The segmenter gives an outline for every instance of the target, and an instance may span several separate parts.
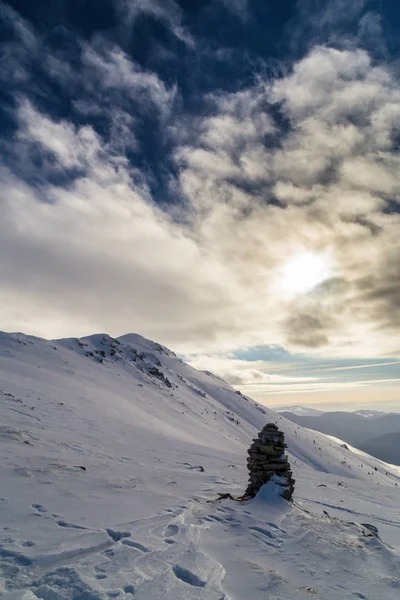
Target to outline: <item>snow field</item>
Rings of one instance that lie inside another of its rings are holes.
[[[20,334],[0,334],[0,591],[10,600],[101,600],[109,598],[189,600],[208,599],[225,600],[320,598],[326,600],[353,598],[398,600],[400,596],[400,519],[398,510],[400,470],[346,447],[339,441],[302,428],[237,393],[219,378],[193,370],[168,350],[135,334],[115,340],[103,334],[77,340],[46,341]],[[229,500],[216,502],[218,492],[242,493],[247,484],[246,451],[255,435],[267,421],[273,421],[284,431],[296,483],[293,506],[278,498],[273,484],[264,487],[255,500],[240,504]]]

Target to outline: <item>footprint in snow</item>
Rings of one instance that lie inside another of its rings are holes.
[[[42,514],[47,513],[47,509],[45,509],[42,505],[38,504],[33,504],[30,506],[38,512],[36,513],[40,513],[42,516]]]
[[[104,573],[105,572],[105,568],[102,567],[98,565],[96,566],[95,567],[95,571],[100,573]]]
[[[15,539],[11,537],[4,537],[6,538],[1,538],[0,542],[0,547],[3,547],[3,544],[12,544],[16,546],[22,547],[25,548],[32,547],[36,544],[33,541],[29,540],[22,540]]]
[[[86,530],[87,528],[83,526],[70,523],[63,520],[59,520],[55,522],[61,527],[76,529],[81,530]]]
[[[178,534],[179,528],[177,525],[173,524],[169,524],[166,528],[164,532],[164,536],[169,538],[174,536]]]
[[[177,535],[179,531],[179,526],[175,524],[171,523],[166,526],[160,526],[156,528],[151,532],[155,537],[160,538],[164,538],[164,542],[166,538],[170,539]]]
[[[128,593],[133,595],[135,593],[135,589],[133,585],[128,585],[123,588],[125,593],[128,594]]]
[[[189,570],[182,567],[176,564],[172,569],[175,576],[179,579],[185,583],[195,587],[199,587],[203,588],[206,584],[206,582],[202,580],[196,575]]]
[[[32,560],[19,552],[4,549],[0,549],[0,560],[10,565],[21,566],[28,566],[32,564]]]
[[[208,515],[204,517],[204,520],[213,522],[214,521],[221,522],[219,523],[224,523],[225,521],[225,519],[216,515]]]
[[[273,539],[275,538],[275,535],[267,529],[255,526],[251,527],[250,526],[249,530],[254,531],[261,534]]]
[[[236,512],[231,507],[225,506],[220,506],[217,508],[217,512],[225,512],[229,513]]]
[[[114,542],[117,542],[124,538],[127,538],[131,536],[131,532],[121,531],[117,531],[110,528],[106,528],[106,531],[108,535],[112,538]]]
[[[267,522],[266,524],[267,526],[273,528],[275,531],[276,529],[277,534],[283,534],[285,537],[287,534],[287,530],[281,527],[280,527],[274,523],[270,522]]]
[[[149,552],[149,549],[145,546],[139,543],[132,540],[127,539],[123,539],[121,543],[125,545],[134,548],[139,551],[145,553]]]

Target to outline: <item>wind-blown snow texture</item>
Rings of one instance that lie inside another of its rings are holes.
[[[321,598],[325,600],[351,598],[397,600],[400,596],[400,518],[398,514],[400,471],[317,432],[306,430],[246,398],[215,376],[195,371],[162,346],[133,334],[115,340],[105,335],[51,342],[18,334],[0,334],[0,443],[1,455],[0,590],[10,599],[91,600],[114,598],[188,600],[213,599],[237,600]],[[296,482],[295,501],[292,506],[277,496],[273,483],[264,486],[256,499],[241,504],[228,500],[214,502],[218,492],[243,493],[247,481],[246,452],[253,436],[269,421],[276,422],[285,435]]]

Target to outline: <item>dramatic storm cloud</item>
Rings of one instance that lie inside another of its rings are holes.
[[[396,44],[395,3],[388,2],[383,14],[381,3],[357,0],[314,3],[310,1],[289,2],[286,11],[266,2],[245,0],[201,2],[145,0],[107,0],[98,8],[96,3],[60,2],[49,11],[42,1],[33,9],[21,2],[0,2],[2,40],[1,99],[2,136],[1,140],[0,313],[2,328],[53,337],[108,331],[112,336],[135,330],[192,357],[193,364],[221,373],[235,384],[313,385],[315,373],[273,373],[272,364],[278,360],[242,360],[231,354],[235,349],[256,346],[283,348],[293,355],[359,359],[400,355],[400,88]]]

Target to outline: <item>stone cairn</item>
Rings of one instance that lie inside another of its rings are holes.
[[[275,482],[283,488],[282,496],[287,500],[291,500],[294,489],[294,485],[295,481],[292,477],[292,473],[288,459],[284,452],[287,446],[284,441],[284,435],[274,423],[267,423],[252,444],[248,452],[249,456],[247,460],[249,472],[249,484],[243,497],[255,497],[262,485],[263,485],[273,478]]]

